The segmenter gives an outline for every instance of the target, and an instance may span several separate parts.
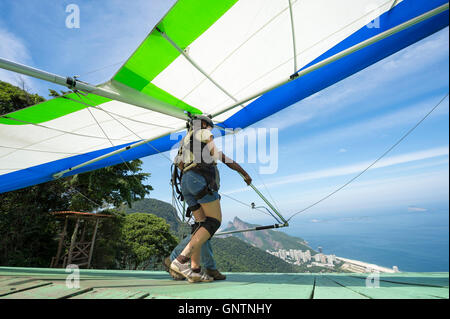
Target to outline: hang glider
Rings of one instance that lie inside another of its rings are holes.
[[[95,86],[70,77],[63,77],[0,58],[0,68],[28,75],[65,86],[80,93],[72,93],[0,117],[0,193],[6,192],[45,182],[63,176],[68,176],[167,151],[182,137],[171,139],[171,133],[182,131],[188,114],[212,114],[216,122],[227,128],[244,128],[299,101],[448,26],[449,17],[448,2],[443,0],[348,0],[344,2],[329,0],[279,0],[275,1],[247,0],[178,0],[127,61],[108,82]]]

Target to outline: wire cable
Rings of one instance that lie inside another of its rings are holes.
[[[125,125],[120,121],[112,116],[109,112],[105,110],[100,108],[100,110],[104,111],[106,113],[114,119],[120,124],[123,126],[133,134],[139,138],[139,139],[143,139],[139,135]],[[151,142],[145,144],[152,148],[156,151],[156,152],[164,157],[168,160],[173,164],[174,164],[172,160],[162,152],[155,147],[150,143]],[[220,194],[248,207],[251,208],[252,208],[252,206],[242,202],[228,195],[224,194]],[[268,214],[267,213],[259,209],[254,209],[266,214]],[[90,99],[86,97],[86,98],[90,100]],[[82,99],[82,97],[79,98]]]
[[[109,137],[92,112],[88,106],[88,110],[105,136],[113,147],[115,146]],[[117,119],[110,114],[106,111],[100,108],[100,110],[106,113],[112,118],[122,125],[132,133],[142,140],[139,136],[127,127]],[[139,186],[140,186],[144,193],[146,192],[145,188],[142,186],[142,182],[138,180],[134,174],[130,174],[135,180]],[[121,154],[118,154],[118,155],[129,171],[133,171],[132,170],[128,164],[124,159]],[[83,99],[82,94],[78,94],[78,92],[75,92],[79,97],[81,101]]]
[[[428,113],[418,122],[405,134],[393,145],[379,157],[366,168],[358,174],[341,186],[326,196],[290,216],[287,221],[289,221],[295,216],[315,206],[320,203],[329,198],[347,186],[366,172],[391,151],[405,139],[409,135],[437,108],[448,96],[449,94],[448,92]]]
[[[109,112],[105,110],[100,108],[100,110],[104,111],[106,113],[132,133],[140,139],[142,139],[139,135],[129,128],[116,118],[110,114],[109,113]],[[149,147],[153,148],[156,152],[164,157],[168,160],[173,164],[173,161],[167,156],[162,152],[155,147],[150,143],[146,143]],[[220,194],[231,199],[241,204],[250,208],[252,208],[253,207],[236,199],[230,196],[225,194]],[[267,214],[268,213],[264,211],[259,209],[253,208],[265,214]],[[181,208],[179,207],[180,203],[177,203],[176,207],[178,211]],[[105,136],[107,136],[103,129],[101,130],[104,132]],[[79,96],[82,101],[83,97]],[[102,127],[99,124],[100,128]],[[123,160],[122,156],[121,159]]]

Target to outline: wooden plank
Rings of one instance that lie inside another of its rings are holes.
[[[314,276],[295,274],[257,274],[243,275],[227,274],[227,280],[208,283],[197,283],[191,284],[187,282],[177,282],[180,284],[161,287],[148,288],[151,298],[169,298],[232,299],[309,299],[312,295],[314,283]],[[248,278],[248,282],[242,279]]]
[[[148,297],[150,294],[146,292],[137,290],[133,290],[117,288],[97,288],[93,290],[76,296],[69,299],[142,299]]]
[[[68,219],[67,216],[65,219],[64,226],[63,230],[60,236],[57,252],[56,256],[54,260],[54,263],[52,263],[51,267],[58,267],[60,263],[60,259],[63,245],[64,239],[67,233],[67,229]]]
[[[37,280],[31,279],[33,280],[28,280],[16,282],[9,283],[8,285],[0,286],[0,298],[5,296],[8,295],[18,293],[27,290],[49,285],[51,284],[51,282],[39,280]]]
[[[379,282],[379,287],[366,287],[366,279],[349,276],[327,276],[327,278],[345,287],[370,298],[385,299],[425,299],[444,298],[448,298],[449,294],[447,288],[442,288],[419,286],[407,285],[382,281]]]
[[[24,278],[24,277],[10,276],[0,276],[0,286],[3,285],[7,284],[9,282],[18,281]],[[27,278],[32,278],[30,277],[26,277]]]
[[[71,242],[68,254],[68,258],[67,263],[70,265],[72,262],[72,257],[73,251],[75,244],[78,230],[80,222],[80,218],[77,218],[76,221],[75,228],[72,235],[71,240]],[[65,267],[67,265],[64,265],[64,269]]]
[[[165,295],[156,295],[148,294],[150,295],[143,299],[187,299],[184,297],[175,296]]]
[[[92,287],[84,288],[83,287],[77,288],[69,288],[64,284],[57,283],[53,283],[50,285],[44,286],[33,289],[31,289],[16,293],[7,295],[1,298],[8,299],[56,299],[69,298],[75,295],[81,294],[92,290]]]
[[[249,283],[230,281],[227,273],[227,280],[208,283],[190,283],[186,281],[181,281],[169,280],[159,281],[158,285],[147,287],[149,288],[144,289],[150,293],[151,298],[193,298],[193,296],[210,296],[202,298],[215,298],[218,289],[227,289],[227,287],[236,293],[240,291],[242,286]],[[198,299],[202,297],[194,297]]]
[[[10,294],[1,298],[72,298],[78,295],[76,299],[87,298],[142,298],[143,295],[148,294],[146,298],[184,298],[243,299],[315,298],[378,298],[388,299],[393,298],[448,298],[448,288],[436,285],[445,285],[448,281],[448,273],[433,274],[421,273],[380,274],[380,288],[366,288],[364,274],[299,274],[235,273],[227,273],[227,280],[208,283],[199,283],[191,284],[185,281],[174,281],[166,272],[142,271],[107,270],[80,270],[81,289],[70,289],[65,286],[65,280],[68,274],[62,269],[32,268],[14,268],[0,267],[0,287],[7,286],[11,283],[18,285],[32,283],[33,279],[54,283],[50,285],[30,289]],[[101,292],[90,295],[82,296],[93,290]],[[423,283],[431,283],[436,286],[424,286]],[[129,291],[143,293],[134,295]],[[406,281],[404,283],[394,282],[396,280]]]
[[[196,292],[201,295],[207,295],[211,294],[212,289],[216,288],[219,286],[223,287],[226,286],[230,286],[235,287],[236,283],[232,282],[220,281],[209,283],[189,283],[186,281],[164,280],[148,280],[146,285],[140,285],[135,287],[142,291],[149,293],[151,295],[146,299],[163,298],[190,298],[190,295]],[[212,297],[203,297],[206,298],[214,298]],[[140,278],[139,281],[143,281]],[[124,288],[126,287],[122,286]]]
[[[321,275],[317,275],[315,279],[314,299],[369,299],[367,297],[347,288],[342,286],[331,280]]]
[[[91,240],[92,245],[91,243],[89,254],[88,257],[88,267],[89,269],[91,264],[93,252],[96,239],[96,235],[98,228],[99,223],[99,219],[97,219],[96,222],[94,231],[93,236]]]
[[[438,287],[449,287],[449,281],[448,274],[437,274],[429,273],[431,274],[421,273],[416,273],[414,274],[406,274],[402,275],[388,274],[380,274],[380,281],[408,284]]]

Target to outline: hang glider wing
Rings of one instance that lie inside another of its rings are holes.
[[[73,93],[57,98],[6,115],[0,119],[0,192],[8,191],[51,180],[53,174],[70,168],[141,140],[167,135],[171,131],[184,125],[184,121],[173,117],[156,112],[91,94],[84,96]],[[148,145],[122,153],[73,172],[73,174],[116,164],[156,153],[160,148],[162,149],[171,142],[176,143],[168,138],[153,142],[152,146]]]
[[[170,138],[169,133],[185,124],[181,117],[187,112],[198,114],[203,113],[216,115],[215,120],[230,128],[244,128],[319,91],[448,26],[448,2],[443,0],[349,0],[344,3],[333,0],[216,0],[179,0],[155,27],[135,52],[109,81],[97,87],[108,90],[130,102],[103,97],[93,92],[85,96],[72,93],[31,107],[8,114],[0,119],[0,193],[14,190],[52,180],[54,174],[143,140],[152,141],[72,171],[65,176],[112,165],[169,150],[178,140]],[[418,21],[397,32],[371,44],[297,77],[302,72],[373,38],[381,35],[414,19]],[[438,13],[420,19],[423,15],[440,8]]]

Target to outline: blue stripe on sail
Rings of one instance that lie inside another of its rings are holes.
[[[0,176],[0,193],[6,192],[42,183],[53,180],[52,174],[59,172],[75,166],[134,143],[134,142],[83,154],[39,165],[29,168]],[[172,146],[178,142],[181,137],[177,140],[171,140],[169,136],[165,136],[149,143],[150,145],[145,144],[116,155],[107,158],[68,173],[63,176],[68,176],[118,164],[136,159],[156,154],[162,152],[170,150]]]
[[[243,128],[253,124],[295,103],[336,83],[398,51],[448,26],[449,20],[449,10],[376,43],[286,84],[263,95],[229,118],[223,123],[226,128]],[[350,47],[433,9],[448,2],[444,0],[405,0],[389,11],[380,16],[380,28],[372,28],[364,27],[301,69],[303,69],[315,64]]]

